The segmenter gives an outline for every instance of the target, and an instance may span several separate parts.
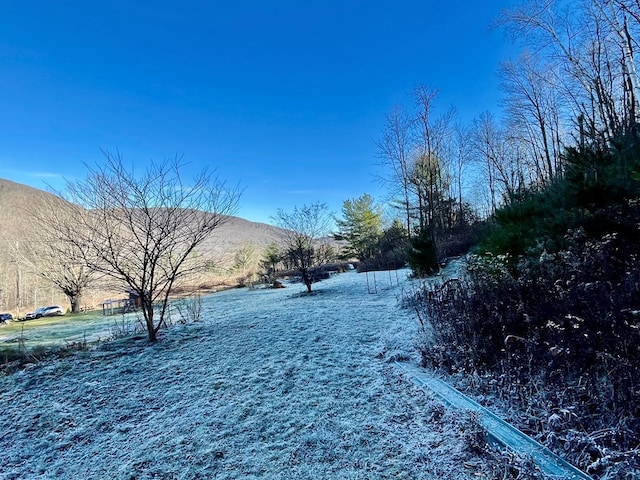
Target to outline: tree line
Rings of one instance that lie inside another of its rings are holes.
[[[422,326],[420,348],[423,364],[451,375],[478,378],[479,388],[519,412],[527,412],[526,422],[514,417],[518,426],[595,478],[622,478],[640,473],[637,372],[640,356],[638,331],[640,252],[640,126],[637,115],[637,75],[635,59],[640,13],[638,1],[530,1],[504,14],[499,23],[525,47],[520,58],[503,64],[500,72],[504,87],[504,118],[500,123],[485,113],[469,125],[471,161],[483,182],[484,210],[475,205],[479,220],[472,249],[460,278],[417,292],[405,304],[416,311]]]
[[[388,188],[388,203],[408,244],[405,256],[417,273],[431,273],[447,257],[461,253],[479,241],[483,225],[492,224],[530,191],[550,188],[569,176],[584,175],[594,182],[603,183],[606,167],[596,158],[581,157],[582,170],[576,168],[576,152],[605,152],[614,144],[626,141],[636,128],[638,76],[635,64],[635,49],[640,33],[640,7],[637,2],[628,0],[597,1],[531,0],[503,13],[497,24],[521,49],[518,57],[501,63],[498,74],[502,85],[501,118],[487,111],[467,123],[460,121],[454,107],[444,110],[438,105],[439,89],[433,86],[419,85],[411,92],[409,106],[396,106],[386,116],[377,145],[382,169],[381,179]],[[367,195],[344,203],[340,235],[358,243],[369,242],[380,233],[378,225],[365,234],[352,231],[356,223],[367,224],[366,216],[376,216],[378,208]],[[356,252],[360,257],[376,257],[371,246]],[[357,212],[369,204],[367,214]]]

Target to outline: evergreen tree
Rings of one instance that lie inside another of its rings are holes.
[[[379,240],[378,247],[380,254],[379,265],[384,268],[399,268],[403,266],[407,263],[409,248],[410,250],[410,241],[406,230],[401,220],[396,218],[389,227],[384,230]]]
[[[273,243],[269,244],[263,253],[262,259],[260,263],[261,267],[265,269],[268,275],[273,274],[276,270],[278,265],[282,259],[282,255],[279,247],[276,242],[271,242]]]
[[[427,229],[422,229],[417,236],[412,237],[411,242],[411,248],[408,256],[409,262],[416,276],[425,276],[435,273],[438,269],[437,255],[436,248],[431,232]]]
[[[366,193],[356,199],[344,201],[342,211],[343,219],[335,219],[340,232],[333,236],[339,240],[346,240],[349,244],[345,249],[345,256],[348,258],[354,257],[361,260],[372,257],[377,253],[378,243],[382,233],[382,212],[380,207],[375,204],[373,197]]]

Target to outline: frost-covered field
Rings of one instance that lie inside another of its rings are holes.
[[[205,304],[204,321],[165,330],[159,343],[149,346],[141,339],[122,339],[70,357],[46,361],[0,379],[0,479],[54,478],[59,479],[301,479],[472,478],[490,468],[484,459],[474,457],[468,450],[468,434],[458,412],[444,412],[438,403],[403,379],[390,359],[415,360],[412,346],[416,321],[409,311],[398,309],[397,298],[408,287],[407,272],[395,274],[377,274],[378,294],[368,294],[365,274],[344,273],[314,285],[314,295],[304,295],[299,284],[276,290],[232,290],[209,297]]]

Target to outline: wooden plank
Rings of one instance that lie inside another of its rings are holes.
[[[407,364],[396,362],[397,366],[418,386],[433,393],[446,405],[455,409],[463,409],[478,412],[480,421],[492,441],[523,455],[528,455],[549,478],[572,480],[592,480],[590,477],[555,454],[541,444],[517,429],[453,387],[441,380],[430,376],[423,370]]]

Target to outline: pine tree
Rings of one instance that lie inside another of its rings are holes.
[[[382,232],[382,212],[380,207],[375,204],[373,197],[366,193],[356,199],[344,201],[342,211],[343,218],[335,221],[340,230],[334,237],[339,240],[346,240],[349,244],[345,251],[345,257],[350,258],[354,257],[361,260],[372,257],[377,253],[378,245]]]

